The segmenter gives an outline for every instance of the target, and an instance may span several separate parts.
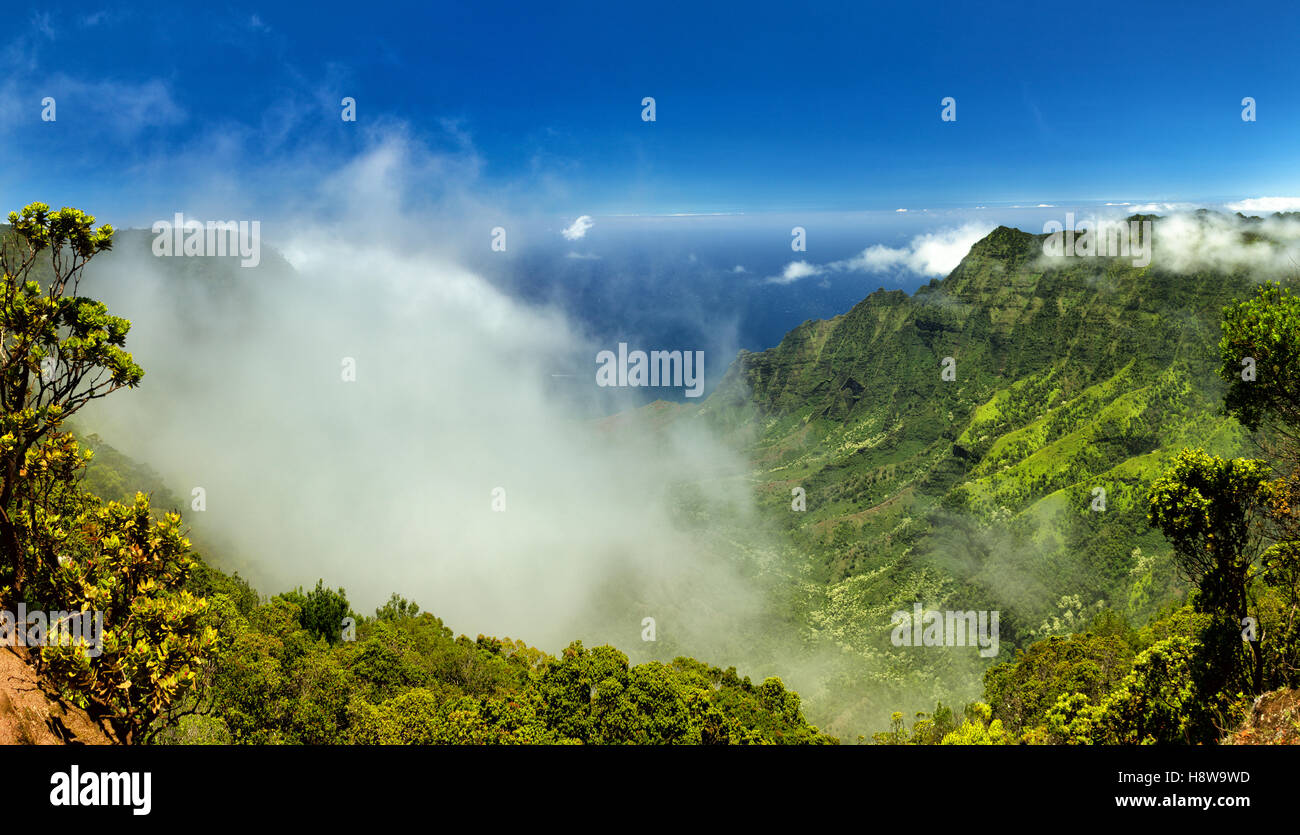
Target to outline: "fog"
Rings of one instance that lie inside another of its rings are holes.
[[[657,429],[633,416],[615,421],[592,419],[597,351],[601,349],[557,309],[518,303],[460,265],[439,234],[443,206],[421,211],[402,205],[410,179],[405,148],[382,143],[328,179],[300,204],[328,206],[275,225],[286,237],[265,242],[259,269],[239,269],[236,262],[196,273],[193,259],[153,257],[146,232],[121,233],[115,251],[98,259],[82,289],[134,323],[127,344],[147,373],[140,389],[115,393],[82,414],[86,429],[158,471],[186,505],[186,518],[219,566],[240,569],[264,595],[317,581],[344,588],[356,610],[368,613],[395,591],[436,613],[458,632],[516,636],[554,652],[574,638],[609,641],[637,653],[645,617],[657,619],[657,646],[692,653],[722,652],[765,607],[744,554],[762,547],[740,456],[691,419]],[[748,533],[746,547],[722,546],[705,518]],[[206,509],[190,509],[193,488],[203,488]],[[292,269],[266,250],[268,244],[285,252]]]
[[[1300,274],[1300,215],[1292,214],[1246,217],[1221,211],[1178,209],[1153,220],[1152,248],[1132,246],[1119,259],[1138,267],[1148,266],[1170,272],[1184,274],[1202,271],[1249,274],[1257,280],[1284,280]],[[1140,229],[1124,219],[1131,209],[1120,211],[1111,209],[1106,213],[1081,213],[1074,222],[1073,229],[1085,224],[1092,232],[1093,245],[1097,255],[1117,255],[1105,249],[1107,241],[1136,241]],[[1038,263],[1040,269],[1058,267],[1070,260],[1045,253]],[[1063,218],[1053,218],[1059,227]]]
[[[1183,213],[1173,214],[1158,221],[1155,228],[1155,263],[1162,268],[1176,272],[1188,272],[1207,269],[1226,272],[1247,271],[1260,280],[1279,280],[1296,275],[1300,270],[1300,215],[1277,215],[1247,220],[1238,216],[1219,213]]]

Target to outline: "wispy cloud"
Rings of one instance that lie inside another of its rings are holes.
[[[1147,203],[1135,205],[1131,206],[1131,210],[1136,213],[1179,212],[1192,211],[1199,207],[1198,204],[1182,202],[1151,202]]]
[[[789,284],[802,279],[819,275],[826,271],[824,267],[817,266],[804,261],[799,261],[788,264],[780,275],[769,277],[765,282],[775,284]]]
[[[583,238],[586,234],[594,225],[594,221],[592,217],[588,215],[581,215],[571,225],[564,229],[561,233],[566,240],[578,240]]]
[[[0,135],[31,127],[39,110],[33,105],[48,96],[56,99],[59,117],[71,112],[78,114],[76,132],[65,134],[86,146],[97,147],[96,143],[106,140],[129,144],[148,128],[181,124],[187,117],[186,109],[179,104],[170,82],[161,79],[123,80],[107,77],[79,78],[60,71],[44,71],[40,57],[54,49],[48,42],[56,40],[57,34],[48,12],[31,15],[28,29],[17,31],[0,52]],[[109,18],[109,11],[99,11],[75,20],[75,24],[83,28],[99,25]],[[122,163],[120,156],[115,162],[120,167]]]
[[[102,9],[83,16],[80,20],[80,25],[84,28],[92,28],[106,22],[111,16],[108,9]]]
[[[54,40],[56,36],[55,31],[52,25],[49,13],[41,12],[43,13],[34,13],[32,17],[32,25],[36,30],[50,40]]]
[[[916,235],[905,247],[891,247],[879,245],[868,248],[854,258],[832,264],[831,268],[836,271],[865,272],[880,272],[901,268],[922,276],[945,275],[957,266],[973,244],[991,232],[991,227],[983,224],[968,223],[961,227]]]
[[[790,262],[780,275],[768,278],[766,282],[776,284],[789,284],[802,279],[832,273],[878,273],[902,269],[921,276],[943,276],[952,271],[969,251],[972,245],[990,232],[992,227],[986,224],[969,223],[960,227],[925,233],[913,237],[907,245],[900,247],[874,245],[851,258],[820,265],[811,264],[804,261]]]
[[[404,132],[382,134],[341,167],[334,159],[301,159],[302,174],[276,180],[282,221],[283,250],[295,268],[270,281],[243,281],[214,297],[207,281],[178,281],[174,265],[125,240],[94,267],[93,294],[132,316],[132,349],[155,383],[94,412],[96,430],[182,487],[201,484],[216,497],[204,522],[228,538],[231,553],[248,556],[246,575],[267,590],[289,588],[322,576],[345,588],[358,609],[379,605],[394,588],[411,590],[458,631],[529,635],[529,641],[555,652],[576,636],[611,642],[620,635],[628,600],[674,625],[674,647],[704,657],[722,655],[733,623],[740,634],[755,634],[743,619],[761,616],[762,587],[681,521],[672,498],[682,482],[701,485],[698,500],[728,513],[761,544],[763,535],[745,486],[716,475],[741,471],[744,461],[699,424],[597,433],[581,416],[589,415],[598,345],[560,309],[517,300],[461,264],[456,246],[498,223],[514,228],[495,205],[478,209],[447,181],[475,175],[457,151],[448,156]],[[262,177],[244,177],[236,184],[254,193],[198,195],[185,205],[221,205],[219,218],[262,201]],[[256,425],[229,418],[232,387],[264,407],[270,417]],[[212,306],[247,312],[236,340]],[[365,527],[358,520],[376,521],[367,546],[379,557],[363,565],[355,559]],[[488,501],[496,488],[509,492],[509,515],[492,512]],[[356,360],[356,379],[344,385],[338,373],[343,357]],[[257,460],[271,473],[254,486],[243,473]],[[210,384],[205,379],[227,365],[249,371]],[[271,314],[302,297],[287,325]],[[265,496],[290,496],[267,515]],[[254,359],[276,349],[285,351],[274,364]],[[179,421],[176,410],[202,414],[202,420]],[[411,467],[409,461],[437,461],[437,467]],[[345,457],[324,454],[336,446],[350,451]],[[385,432],[372,431],[379,415]]]
[[[1192,272],[1209,268],[1224,272],[1243,270],[1262,280],[1284,278],[1300,273],[1300,223],[1290,218],[1269,217],[1262,220],[1247,221],[1230,214],[1178,212],[1159,220],[1154,229],[1154,265],[1176,272]]]

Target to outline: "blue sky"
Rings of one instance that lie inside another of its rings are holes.
[[[429,190],[445,189],[444,174],[484,201],[554,216],[674,213],[888,210],[1070,201],[1189,201],[1300,194],[1294,151],[1300,131],[1300,86],[1295,69],[1296,7],[1149,2],[1121,7],[1005,4],[698,4],[463,4],[421,3],[363,6],[325,2],[185,5],[57,3],[12,11],[0,43],[0,135],[8,160],[0,178],[6,208],[33,200],[91,206],[124,218],[161,214],[178,201],[240,190],[246,200],[270,201],[355,156],[382,131],[397,131],[455,170],[424,170]],[[340,121],[339,99],[357,99],[358,123]],[[57,97],[57,123],[40,122],[42,97]],[[657,122],[640,121],[643,96],[656,97]],[[957,100],[957,122],[940,121],[941,98]],[[1241,121],[1244,96],[1257,99],[1258,121]]]

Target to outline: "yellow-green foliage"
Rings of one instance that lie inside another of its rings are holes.
[[[110,503],[73,523],[85,550],[63,558],[53,571],[52,585],[59,600],[69,609],[103,612],[102,654],[94,658],[84,646],[46,646],[40,651],[49,679],[66,695],[84,706],[101,708],[122,742],[135,742],[151,729],[152,723],[195,687],[204,657],[216,640],[216,629],[200,624],[209,603],[183,587],[193,564],[176,513],[152,522],[148,498],[139,493],[131,506]]]

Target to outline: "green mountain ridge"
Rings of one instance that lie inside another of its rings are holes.
[[[839,318],[800,325],[771,351],[741,354],[699,412],[729,428],[752,422],[762,427],[752,447],[763,489],[772,503],[789,504],[787,484],[804,486],[810,502],[806,517],[791,517],[791,533],[809,543],[825,541],[831,521],[856,525],[855,542],[901,543],[884,551],[898,553],[913,539],[882,524],[901,514],[900,504],[920,513],[938,508],[982,516],[1001,510],[1020,517],[1066,501],[1085,525],[1092,486],[1107,486],[1107,521],[1129,520],[1137,482],[1185,444],[1232,450],[1243,440],[1235,421],[1220,414],[1222,388],[1214,373],[1219,312],[1227,302],[1248,292],[1254,283],[1246,276],[1174,275],[1109,259],[1078,259],[1064,268],[1041,264],[1041,237],[1001,226],[976,245],[952,273],[909,296],[899,291],[877,291]],[[836,580],[872,567],[861,549],[828,565],[828,579]],[[1098,568],[1126,557],[1097,547],[1091,553]],[[956,362],[956,381],[940,380],[940,362],[948,356]]]
[[[705,420],[749,454],[753,471],[743,476],[778,536],[780,555],[761,554],[752,570],[780,591],[776,610],[753,635],[730,635],[728,646],[753,645],[748,660],[717,649],[712,659],[782,673],[801,652],[808,664],[785,678],[805,696],[809,719],[841,737],[884,726],[890,711],[976,697],[981,673],[991,662],[968,650],[930,654],[890,644],[891,615],[914,606],[1000,611],[1000,660],[1041,637],[1073,631],[1097,609],[1112,608],[1138,624],[1186,591],[1173,570],[1168,544],[1145,518],[1148,487],[1184,445],[1230,456],[1243,450],[1245,432],[1223,412],[1215,349],[1223,305],[1250,293],[1256,281],[1246,274],[1173,273],[1119,259],[1085,258],[1045,264],[1041,236],[1002,226],[974,245],[956,269],[914,292],[877,290],[839,317],[802,323],[769,351],[741,353],[703,404],[644,407],[633,421],[611,419],[625,431],[682,420]],[[729,533],[734,521],[701,513],[691,523],[718,541],[747,542],[744,532]],[[806,490],[807,511],[791,510],[792,489]],[[955,380],[940,378],[944,358],[955,361]],[[1097,487],[1105,490],[1105,510],[1093,510]],[[700,656],[688,643],[670,648]]]
[[[704,403],[678,414],[712,422],[749,450],[755,466],[750,478],[765,510],[799,551],[808,555],[821,590],[807,613],[809,628],[887,679],[886,697],[869,698],[850,709],[880,718],[890,697],[916,707],[976,692],[933,673],[932,661],[899,651],[888,643],[890,616],[917,603],[938,608],[1000,611],[1002,657],[1038,638],[1067,631],[1101,608],[1114,609],[1138,624],[1186,591],[1173,570],[1168,543],[1145,519],[1148,487],[1183,447],[1201,447],[1220,455],[1241,454],[1247,437],[1235,419],[1224,415],[1216,349],[1223,306],[1253,291],[1253,277],[1209,271],[1185,274],[1133,267],[1128,259],[1078,258],[1049,265],[1041,254],[1044,237],[1001,226],[973,246],[957,268],[911,295],[895,290],[877,290],[840,317],[803,323],[767,352],[742,352]],[[807,511],[792,511],[792,489],[806,491]],[[940,379],[944,358],[955,361],[955,381]],[[917,701],[915,688],[933,691]]]

